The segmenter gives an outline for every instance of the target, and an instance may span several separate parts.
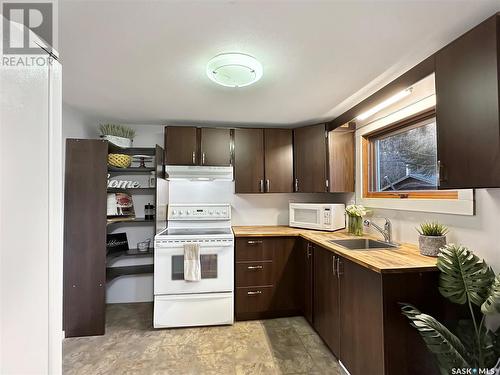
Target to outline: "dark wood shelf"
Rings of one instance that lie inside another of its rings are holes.
[[[107,255],[108,260],[124,256],[152,256],[154,253],[154,248],[150,247],[147,251],[143,252],[137,250],[136,248],[127,250],[114,252]]]
[[[155,219],[135,218],[130,220],[114,221],[108,221],[106,226],[130,225],[139,224],[144,224],[155,223]]]
[[[108,148],[110,153],[119,153],[129,155],[142,155],[155,156],[155,148],[138,147],[122,148],[113,144],[114,143],[108,142]]]
[[[122,174],[134,174],[149,173],[156,170],[156,168],[152,167],[144,167],[146,168],[140,167],[136,167],[120,168],[116,167],[108,166],[108,171],[109,173]]]
[[[107,191],[109,193],[120,193],[120,192],[136,194],[154,194],[156,188],[154,187],[141,187],[137,188],[108,188]]]
[[[135,265],[131,266],[113,267],[106,267],[106,281],[108,282],[116,278],[123,276],[129,275],[146,274],[150,274],[154,272],[154,264],[149,264],[145,265]]]

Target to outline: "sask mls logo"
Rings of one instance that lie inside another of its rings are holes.
[[[45,48],[52,46],[53,40],[53,3],[29,3],[5,2],[1,5],[4,18],[3,25],[3,54],[40,54],[40,46]]]

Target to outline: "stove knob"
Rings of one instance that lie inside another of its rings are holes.
[[[213,211],[211,211],[213,210],[209,211],[209,215],[213,215]]]
[[[217,215],[220,215],[220,211],[218,209],[216,212]]]
[[[189,211],[188,209],[186,212],[187,215],[190,215],[191,213],[190,209]]]
[[[179,212],[179,215],[183,215],[184,213],[181,209]]]
[[[173,210],[173,212],[172,212],[174,216],[177,215],[177,210]]]

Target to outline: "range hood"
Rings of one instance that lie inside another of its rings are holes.
[[[224,167],[208,166],[189,166],[167,165],[165,167],[167,180],[186,180],[209,181],[214,180],[233,181],[233,167],[231,166]]]

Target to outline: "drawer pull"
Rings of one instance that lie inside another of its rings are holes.
[[[260,240],[250,240],[246,242],[250,245],[262,244],[263,242]]]
[[[258,265],[254,266],[248,266],[247,268],[248,270],[252,270],[263,269],[263,266],[261,265]]]
[[[249,291],[248,290],[247,295],[251,296],[252,295],[258,295],[262,294],[262,291],[258,290],[256,291]]]

